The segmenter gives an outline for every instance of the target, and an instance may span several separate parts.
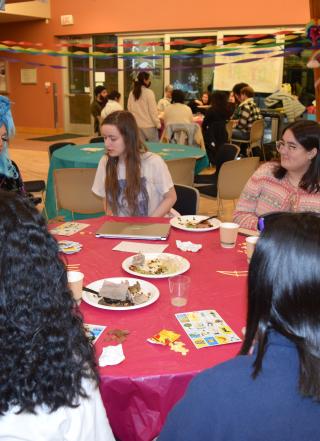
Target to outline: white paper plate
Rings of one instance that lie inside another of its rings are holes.
[[[190,264],[188,260],[181,256],[173,254],[167,253],[143,253],[147,261],[155,259],[162,259],[167,260],[165,259],[173,260],[173,262],[176,266],[176,270],[172,272],[163,273],[159,274],[146,274],[134,271],[130,269],[134,256],[131,256],[125,259],[122,263],[122,268],[130,274],[141,277],[147,278],[151,278],[155,279],[164,278],[175,276],[181,274],[185,272],[190,268]]]
[[[92,306],[102,309],[118,311],[131,310],[140,309],[150,305],[156,301],[159,297],[160,293],[157,287],[151,283],[143,280],[139,279],[120,277],[112,277],[114,278],[101,279],[90,283],[87,287],[99,292],[103,284],[104,280],[107,280],[114,283],[119,283],[123,281],[128,281],[130,286],[134,285],[138,281],[142,290],[151,294],[149,300],[141,304],[127,307],[121,306],[117,307],[113,306],[102,305],[98,303],[99,297],[94,294],[83,290],[82,297],[84,301]]]
[[[174,227],[181,230],[185,231],[198,232],[196,233],[211,231],[219,228],[221,223],[218,219],[214,218],[207,221],[213,226],[209,227],[199,228],[194,228],[188,227],[185,225],[189,222],[199,222],[204,219],[208,217],[209,216],[197,215],[186,215],[184,216],[180,216],[170,219],[170,224]]]

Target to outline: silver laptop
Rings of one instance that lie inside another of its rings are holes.
[[[111,238],[132,239],[155,240],[166,240],[169,234],[170,228],[170,224],[153,223],[115,222],[107,221],[100,227],[96,233],[96,237]]]

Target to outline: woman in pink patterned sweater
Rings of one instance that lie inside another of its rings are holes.
[[[299,120],[289,125],[284,131],[282,138],[277,144],[277,149],[280,154],[280,162],[269,162],[261,166],[248,181],[239,199],[234,215],[234,221],[240,224],[241,228],[256,229],[258,216],[271,212],[279,211],[312,212],[320,212],[320,125],[315,121]]]

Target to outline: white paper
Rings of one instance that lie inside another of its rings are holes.
[[[202,248],[202,244],[197,244],[193,243],[190,241],[183,242],[179,240],[176,240],[176,245],[180,250],[185,251],[197,252],[198,251]]]
[[[134,253],[160,253],[164,251],[168,246],[169,245],[162,244],[138,243],[136,242],[122,241],[113,248],[113,250]]]
[[[81,148],[82,151],[92,152],[96,152],[104,150],[104,147],[87,147],[85,148]]]
[[[104,347],[101,355],[99,358],[99,366],[103,367],[108,365],[110,366],[119,364],[126,359],[125,358],[123,351],[122,344],[121,344],[114,346],[110,346]]]

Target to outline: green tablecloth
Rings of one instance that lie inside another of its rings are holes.
[[[104,146],[101,142],[96,144],[68,145],[57,150],[53,154],[50,163],[47,182],[46,201],[46,212],[49,219],[56,217],[58,215],[63,215],[67,220],[71,219],[71,213],[63,209],[57,214],[53,178],[53,170],[64,168],[96,168],[100,160],[104,153]],[[190,157],[197,157],[195,170],[195,174],[197,174],[209,165],[209,161],[205,152],[196,147],[174,144],[152,143],[146,143],[150,151],[159,154],[165,161],[175,159]],[[94,217],[94,215],[84,215],[76,214],[75,219],[84,219],[90,217]],[[97,151],[90,151],[90,149],[97,149]]]

